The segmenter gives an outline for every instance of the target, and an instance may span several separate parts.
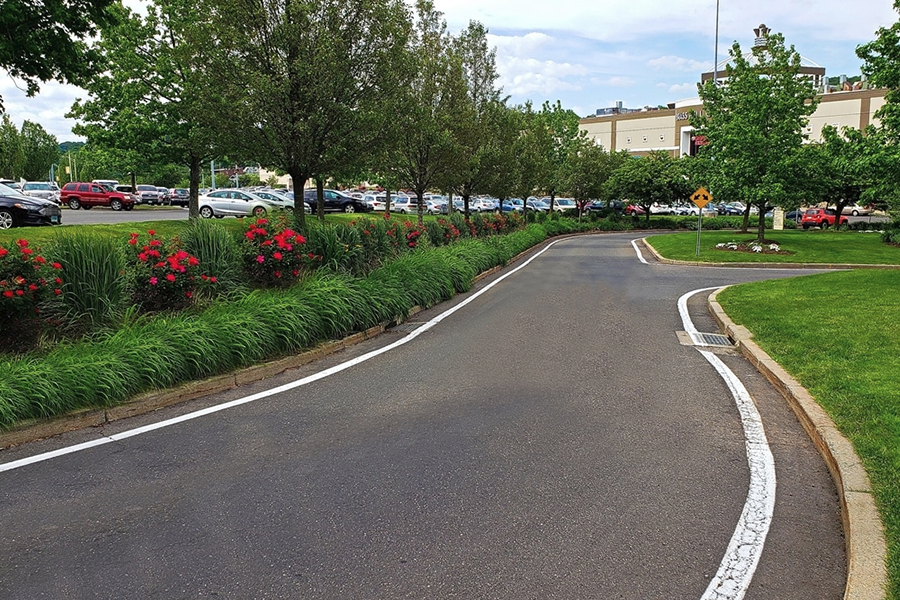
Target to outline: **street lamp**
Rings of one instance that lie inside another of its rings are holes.
[[[716,0],[716,7],[715,30],[714,51],[714,55],[713,78],[714,86],[717,86],[717,70],[718,56],[717,52],[718,48],[719,26],[719,8],[720,0]]]

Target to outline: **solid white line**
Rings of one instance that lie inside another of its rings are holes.
[[[631,244],[633,247],[640,262],[644,264],[649,264],[645,259],[642,254],[637,244],[637,239],[632,239]]]
[[[678,299],[677,303],[678,311],[683,323],[684,331],[690,335],[692,342],[696,345],[705,345],[699,336],[699,333],[689,316],[687,302],[690,297],[701,292],[719,289],[719,286],[694,290],[683,295]]]
[[[737,376],[714,353],[698,349],[724,380],[736,402],[743,426],[750,477],[748,495],[736,527],[716,575],[711,580],[700,600],[742,600],[752,580],[753,575],[761,557],[773,516],[776,491],[776,480],[774,459],[768,444],[761,418],[751,396]],[[687,311],[687,299],[694,294],[717,288],[704,288],[686,294],[679,299],[678,305],[685,331],[693,335],[697,331]]]
[[[141,427],[128,430],[86,442],[6,463],[0,464],[0,472],[9,471],[69,454],[136,436],[198,418],[275,395],[309,384],[357,365],[408,343],[446,318],[470,303],[499,283],[527,266],[538,257],[561,240],[555,240],[519,266],[498,278],[456,305],[438,315],[402,338],[386,346],[293,382],[228,402]]]

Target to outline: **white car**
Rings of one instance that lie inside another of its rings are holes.
[[[22,193],[31,197],[36,197],[52,201],[58,204],[60,203],[60,191],[58,185],[54,182],[27,182],[22,185]]]
[[[293,198],[288,196],[281,192],[274,190],[259,190],[252,193],[284,210],[291,213],[295,208],[295,202]],[[304,207],[307,214],[311,213],[310,206],[304,203]]]
[[[577,205],[573,199],[563,198],[556,198],[553,204],[553,210],[557,212],[564,212],[570,210],[577,210]]]
[[[199,213],[201,217],[206,218],[232,216],[238,217],[251,216],[261,217],[281,207],[250,192],[238,189],[218,189],[198,197]]]

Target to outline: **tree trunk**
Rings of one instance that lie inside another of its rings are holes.
[[[199,216],[199,204],[198,199],[201,174],[201,161],[200,157],[192,153],[189,158],[189,200],[188,204],[189,212],[189,220],[196,220]]]
[[[289,168],[288,171],[291,177],[294,195],[295,206],[294,215],[295,227],[302,233],[306,233],[306,216],[304,191],[308,176],[301,172],[300,168]]]

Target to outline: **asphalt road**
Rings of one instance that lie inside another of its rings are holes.
[[[799,274],[793,271],[696,268],[640,264],[630,243],[635,234],[580,236],[562,241],[410,342],[317,381],[162,429],[0,473],[0,597],[10,600],[44,598],[283,598],[700,599],[720,565],[748,495],[747,445],[733,394],[695,347],[680,344],[677,298],[694,289]],[[745,383],[761,414],[777,473],[774,517],[746,599],[841,599],[846,570],[838,497],[821,459],[782,399],[743,359],[727,351],[716,355]],[[419,314],[398,329],[282,376],[148,415],[0,452],[2,464],[262,392],[385,347],[492,283],[488,278],[469,293]],[[699,331],[715,331],[701,294],[688,301],[689,310]]]

